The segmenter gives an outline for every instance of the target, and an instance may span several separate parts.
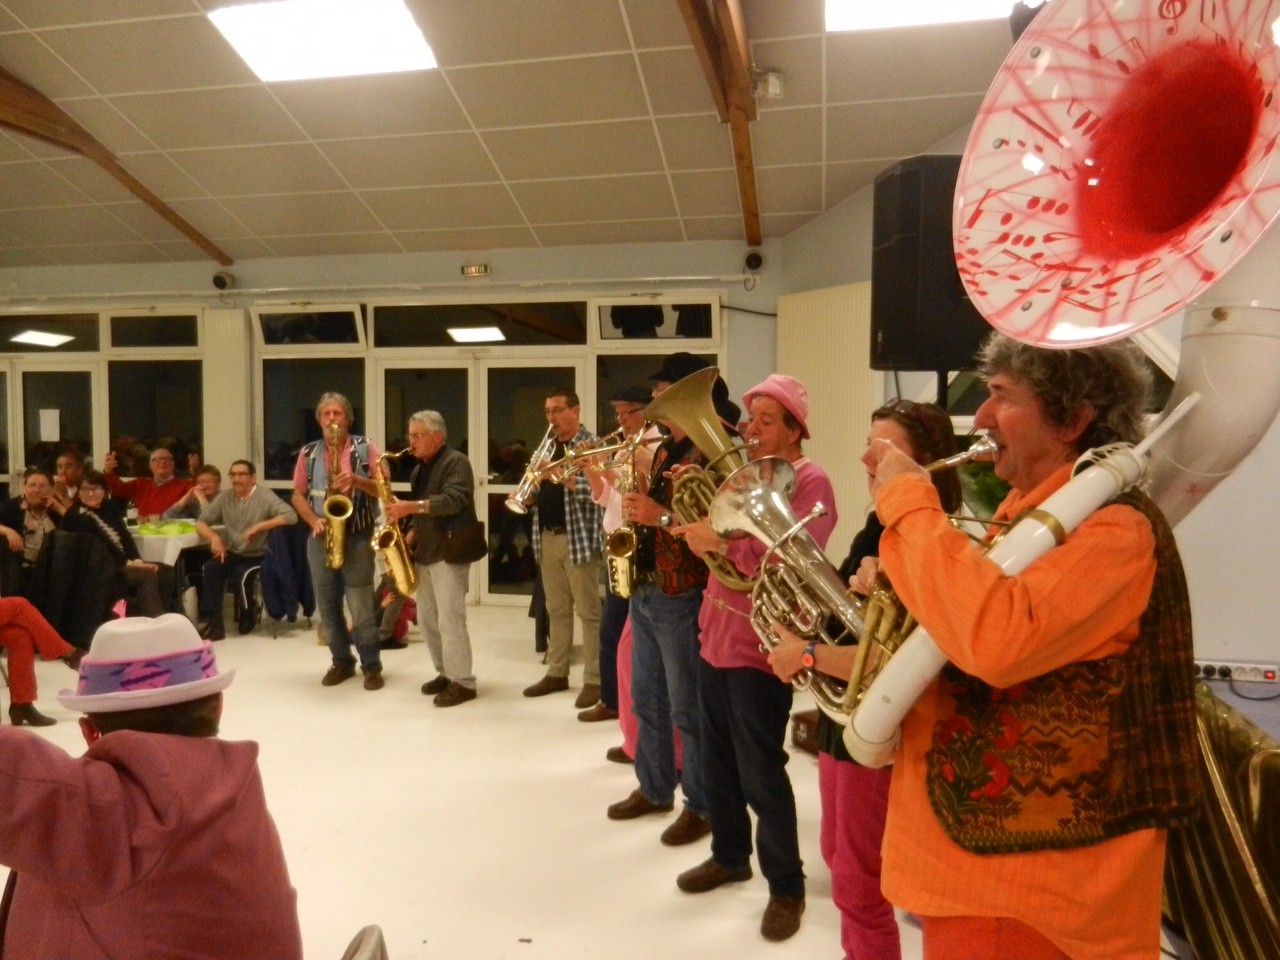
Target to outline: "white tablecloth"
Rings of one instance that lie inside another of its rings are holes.
[[[145,535],[133,532],[133,537],[142,559],[148,562],[174,565],[183,549],[197,545],[203,542],[201,537],[196,533],[173,535]]]

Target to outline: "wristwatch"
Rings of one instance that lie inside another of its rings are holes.
[[[671,527],[672,517],[670,513],[663,513],[658,520],[658,526],[664,529]]]
[[[814,668],[816,663],[815,654],[816,641],[811,641],[806,646],[800,658],[801,665],[806,668]]]

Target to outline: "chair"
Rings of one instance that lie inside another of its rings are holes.
[[[261,563],[245,568],[240,574],[235,585],[234,594],[234,612],[238,631],[242,635],[252,632],[262,619],[264,608],[261,581]],[[276,637],[276,619],[270,618],[272,638]]]
[[[32,571],[27,597],[59,634],[74,646],[87,650],[98,627],[112,617],[115,604],[127,595],[124,577],[109,549],[100,539],[90,534],[58,530],[47,536]]]

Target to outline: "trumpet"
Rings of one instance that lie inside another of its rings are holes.
[[[591,445],[583,444],[566,451],[565,456],[544,466],[540,472],[542,478],[557,473],[562,479],[573,475],[585,468],[598,473],[622,467],[630,458],[637,446],[662,443],[665,438],[661,436],[643,437],[644,433],[649,429],[650,423],[646,421],[636,436],[628,438],[620,428]],[[606,455],[613,455],[610,459],[602,463],[593,462]],[[621,438],[614,442],[615,437]]]
[[[524,474],[516,488],[505,501],[505,505],[508,510],[521,515],[527,514],[528,508],[525,502],[533,496],[546,471],[546,467],[554,453],[556,440],[553,426],[548,426],[544,437],[530,458]]]

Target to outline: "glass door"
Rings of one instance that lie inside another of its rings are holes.
[[[106,424],[95,422],[95,417],[105,418],[105,411],[94,408],[96,366],[37,368],[27,367],[19,371],[20,383],[18,394],[17,433],[15,440],[23,454],[21,465],[39,465],[52,470],[57,456],[63,450],[74,450],[84,457],[87,465],[101,466],[94,438],[105,435]]]

